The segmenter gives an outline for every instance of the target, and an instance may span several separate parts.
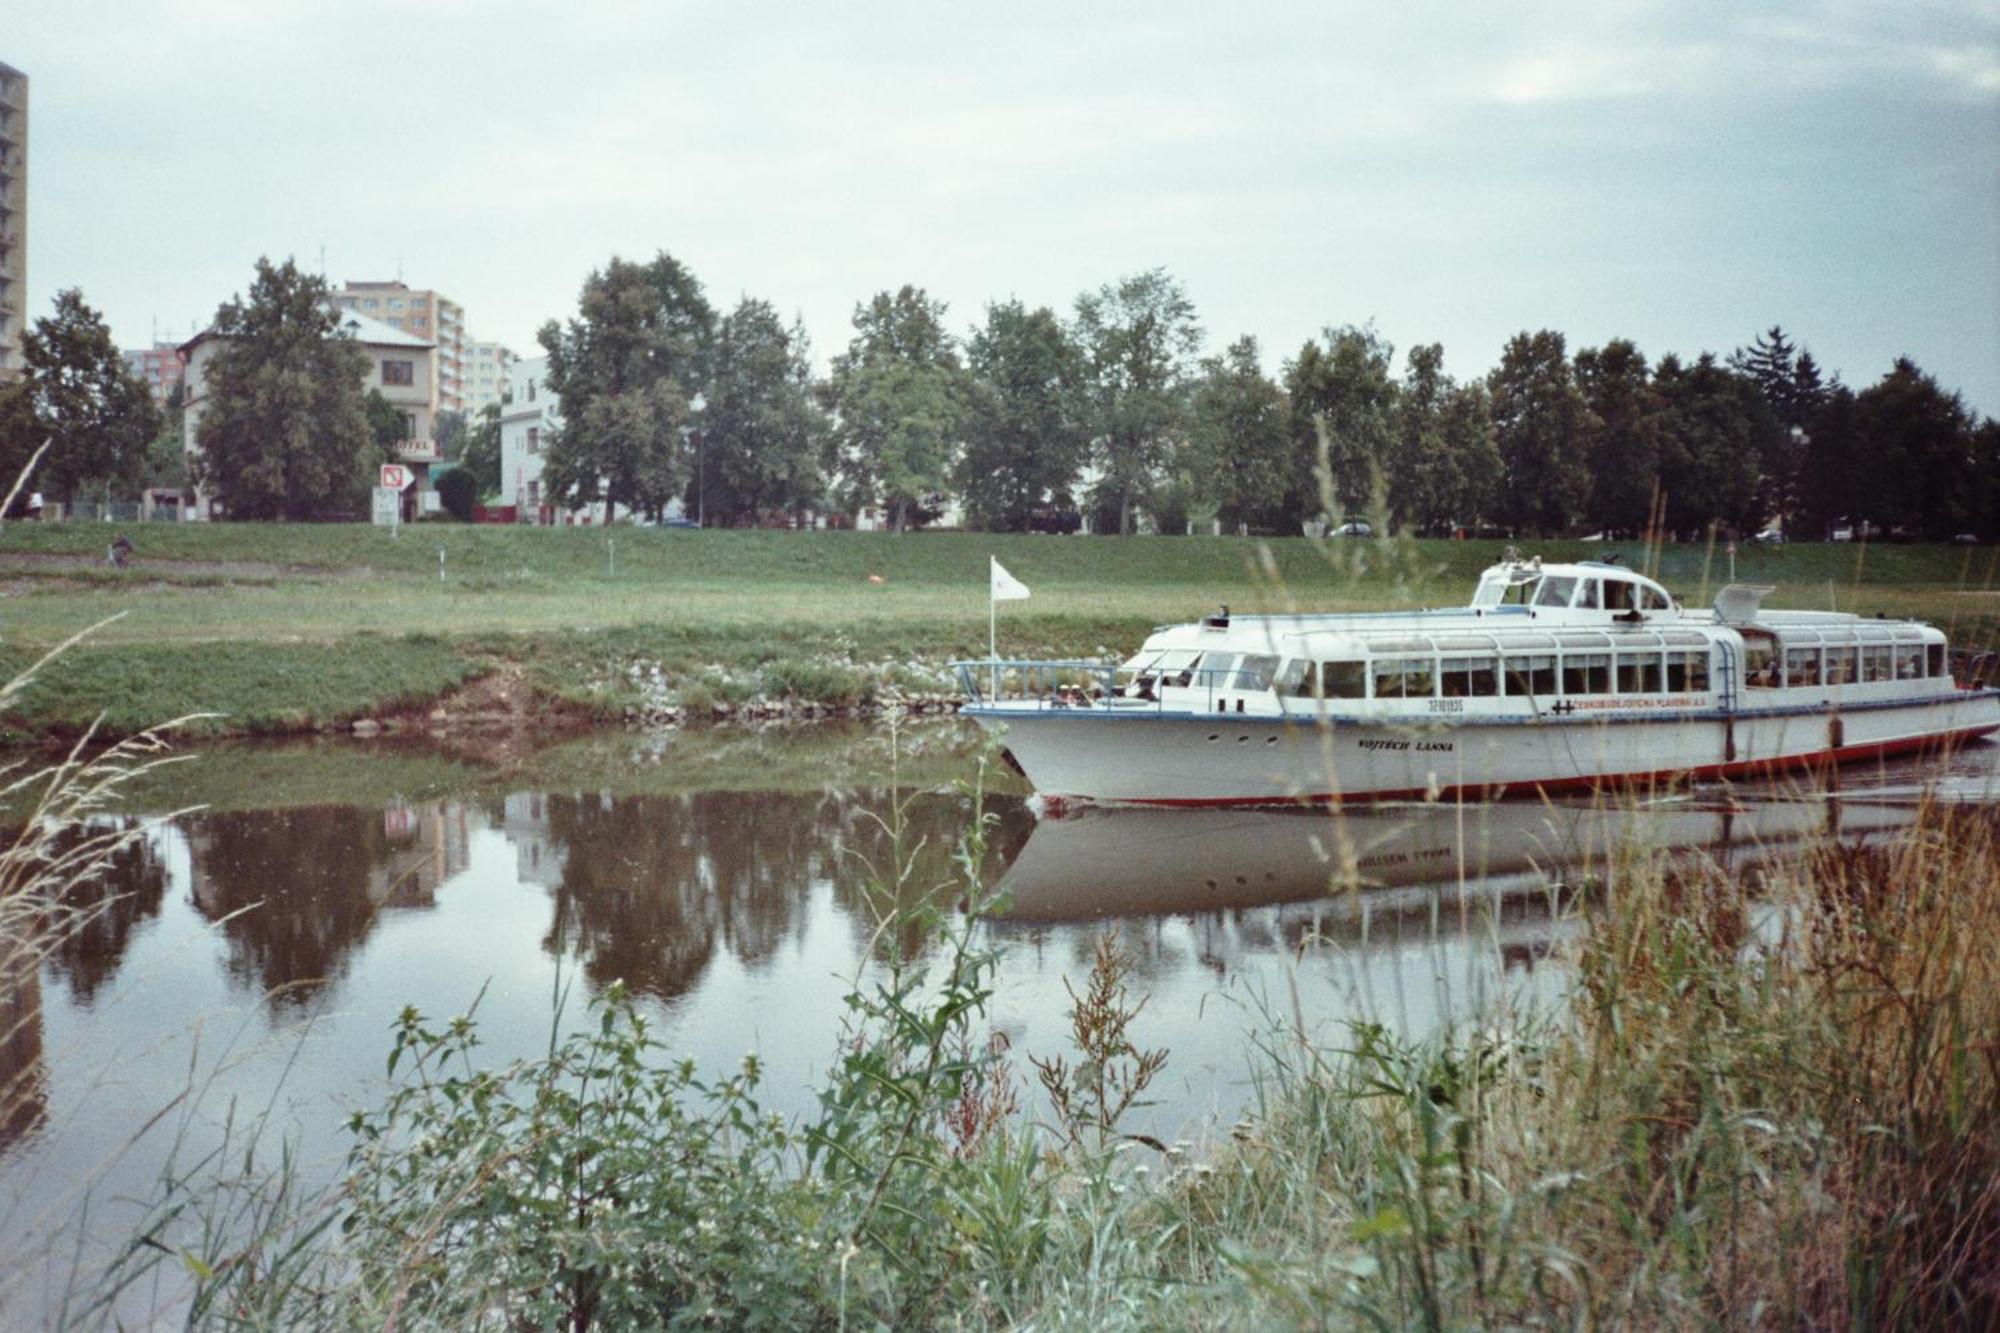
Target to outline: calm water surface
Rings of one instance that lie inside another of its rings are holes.
[[[973,803],[955,784],[976,775],[972,736],[953,723],[907,731],[893,754],[880,730],[830,728],[604,737],[530,757],[467,758],[382,746],[233,747],[206,752],[141,793],[147,808],[210,807],[166,822],[116,868],[102,913],[39,968],[0,979],[0,1067],[17,1110],[0,1122],[0,1250],[12,1275],[0,1315],[43,1301],[65,1266],[32,1261],[87,1187],[95,1202],[84,1262],[119,1237],[175,1146],[185,1161],[218,1140],[225,1119],[265,1111],[301,1141],[308,1169],[331,1172],[345,1150],[344,1114],[381,1096],[391,1023],[406,1004],[443,1017],[475,1007],[487,1056],[496,1062],[546,1051],[553,1027],[585,1022],[587,997],[617,978],[642,997],[665,1044],[711,1070],[732,1069],[752,1050],[765,1061],[767,1105],[802,1113],[836,1045],[847,991],[880,952],[868,880],[892,860],[885,826],[900,808],[921,884],[945,882]],[[1039,822],[1023,790],[989,774],[986,806],[995,816],[984,874],[1008,904],[983,930],[1003,953],[988,1019],[1018,1055],[1066,1050],[1066,979],[1082,979],[1097,933],[1114,925],[1135,962],[1136,1040],[1171,1052],[1153,1104],[1132,1127],[1197,1142],[1234,1120],[1254,1094],[1250,1051],[1278,1018],[1333,1038],[1360,1016],[1417,1034],[1468,1014],[1502,990],[1554,994],[1550,951],[1573,925],[1551,887],[1625,840],[1746,864],[1834,827],[1848,837],[1885,836],[1908,822],[1921,789],[1990,802],[2000,788],[2000,745],[1977,745],[1943,765],[1847,770],[1837,803],[1792,788],[1696,792],[1681,799],[1607,812],[1592,803],[1383,808],[1347,814],[1105,811]],[[1350,859],[1367,889],[1328,895],[1329,864]]]

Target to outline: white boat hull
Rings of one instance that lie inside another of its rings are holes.
[[[1051,798],[1172,806],[1195,806],[1442,798],[1757,774],[1942,748],[2000,730],[2000,691],[1955,690],[1948,693],[1841,709],[1804,708],[1733,712],[1708,709],[1677,714],[1608,718],[1454,719],[1448,725],[1361,719],[1224,715],[1003,702],[969,705],[964,712],[997,735],[1037,791]]]

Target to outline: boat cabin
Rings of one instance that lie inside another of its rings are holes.
[[[1597,716],[1633,711],[1809,707],[1952,690],[1943,633],[1916,622],[1864,621],[1846,614],[1760,611],[1764,589],[1733,585],[1718,595],[1715,611],[1686,613],[1657,582],[1620,566],[1590,562],[1544,566],[1538,561],[1510,561],[1485,571],[1469,607],[1416,613],[1217,617],[1159,630],[1117,670],[1110,698],[1202,712],[1285,714],[1333,709],[1389,718]]]
[[[1677,604],[1657,582],[1626,568],[1605,562],[1583,562],[1545,567],[1538,559],[1528,561],[1512,560],[1489,568],[1483,573],[1470,604],[1476,612],[1535,609],[1542,612],[1574,611],[1650,614],[1676,614]]]

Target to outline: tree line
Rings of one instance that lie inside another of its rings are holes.
[[[1906,357],[1858,390],[1829,375],[1779,326],[1729,353],[1650,358],[1628,339],[1575,350],[1553,329],[1517,333],[1486,376],[1454,378],[1437,342],[1397,352],[1371,325],[1330,326],[1268,373],[1253,335],[1210,352],[1194,301],[1166,269],[1143,271],[1079,294],[1066,313],[1013,300],[989,303],[979,324],[955,331],[945,304],[912,284],[857,303],[849,341],[816,376],[805,330],[756,297],[720,313],[687,266],[663,252],[644,263],[615,258],[584,281],[575,315],[538,332],[565,421],[545,444],[543,485],[551,503],[659,516],[677,499],[707,525],[743,525],[873,506],[897,531],[924,526],[956,499],[970,527],[1178,531],[1212,523],[1229,532],[1284,533],[1362,513],[1424,535],[1495,531],[1521,535],[1754,532],[1778,521],[1796,538],[1824,538],[1842,527],[1940,540],[1968,531],[2000,539],[2000,430]],[[360,354],[342,342],[323,280],[262,260],[248,296],[223,303],[214,330],[223,337],[195,456],[201,481],[239,517],[292,517],[358,505],[395,426],[360,394]],[[22,459],[42,437],[57,439],[46,467],[57,488],[131,480],[173,431],[130,386],[102,324],[73,291],[24,339],[25,380],[0,394],[0,459]],[[445,413],[438,429],[470,492],[498,490],[498,418],[472,422]]]

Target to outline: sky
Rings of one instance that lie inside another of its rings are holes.
[[[1327,327],[1369,323],[1398,350],[1441,341],[1450,373],[1483,375],[1515,332],[1553,327],[1576,349],[1628,337],[1651,357],[1732,351],[1775,323],[1851,386],[1866,387],[1905,354],[1984,414],[2000,415],[2000,0],[1674,0],[1670,3],[1009,3],[527,3],[514,0],[0,0],[0,58],[30,75],[29,298],[33,314],[77,286],[126,347],[185,336],[249,283],[258,256],[291,257],[335,281],[397,277],[460,301],[473,334],[533,355],[539,325],[573,315],[582,281],[611,258],[669,252],[694,272],[719,310],[754,296],[803,321],[821,363],[846,344],[856,303],[909,283],[944,301],[961,333],[1009,297],[1069,314],[1078,294],[1156,266],[1175,274],[1197,306],[1211,351],[1252,333],[1271,372]]]

